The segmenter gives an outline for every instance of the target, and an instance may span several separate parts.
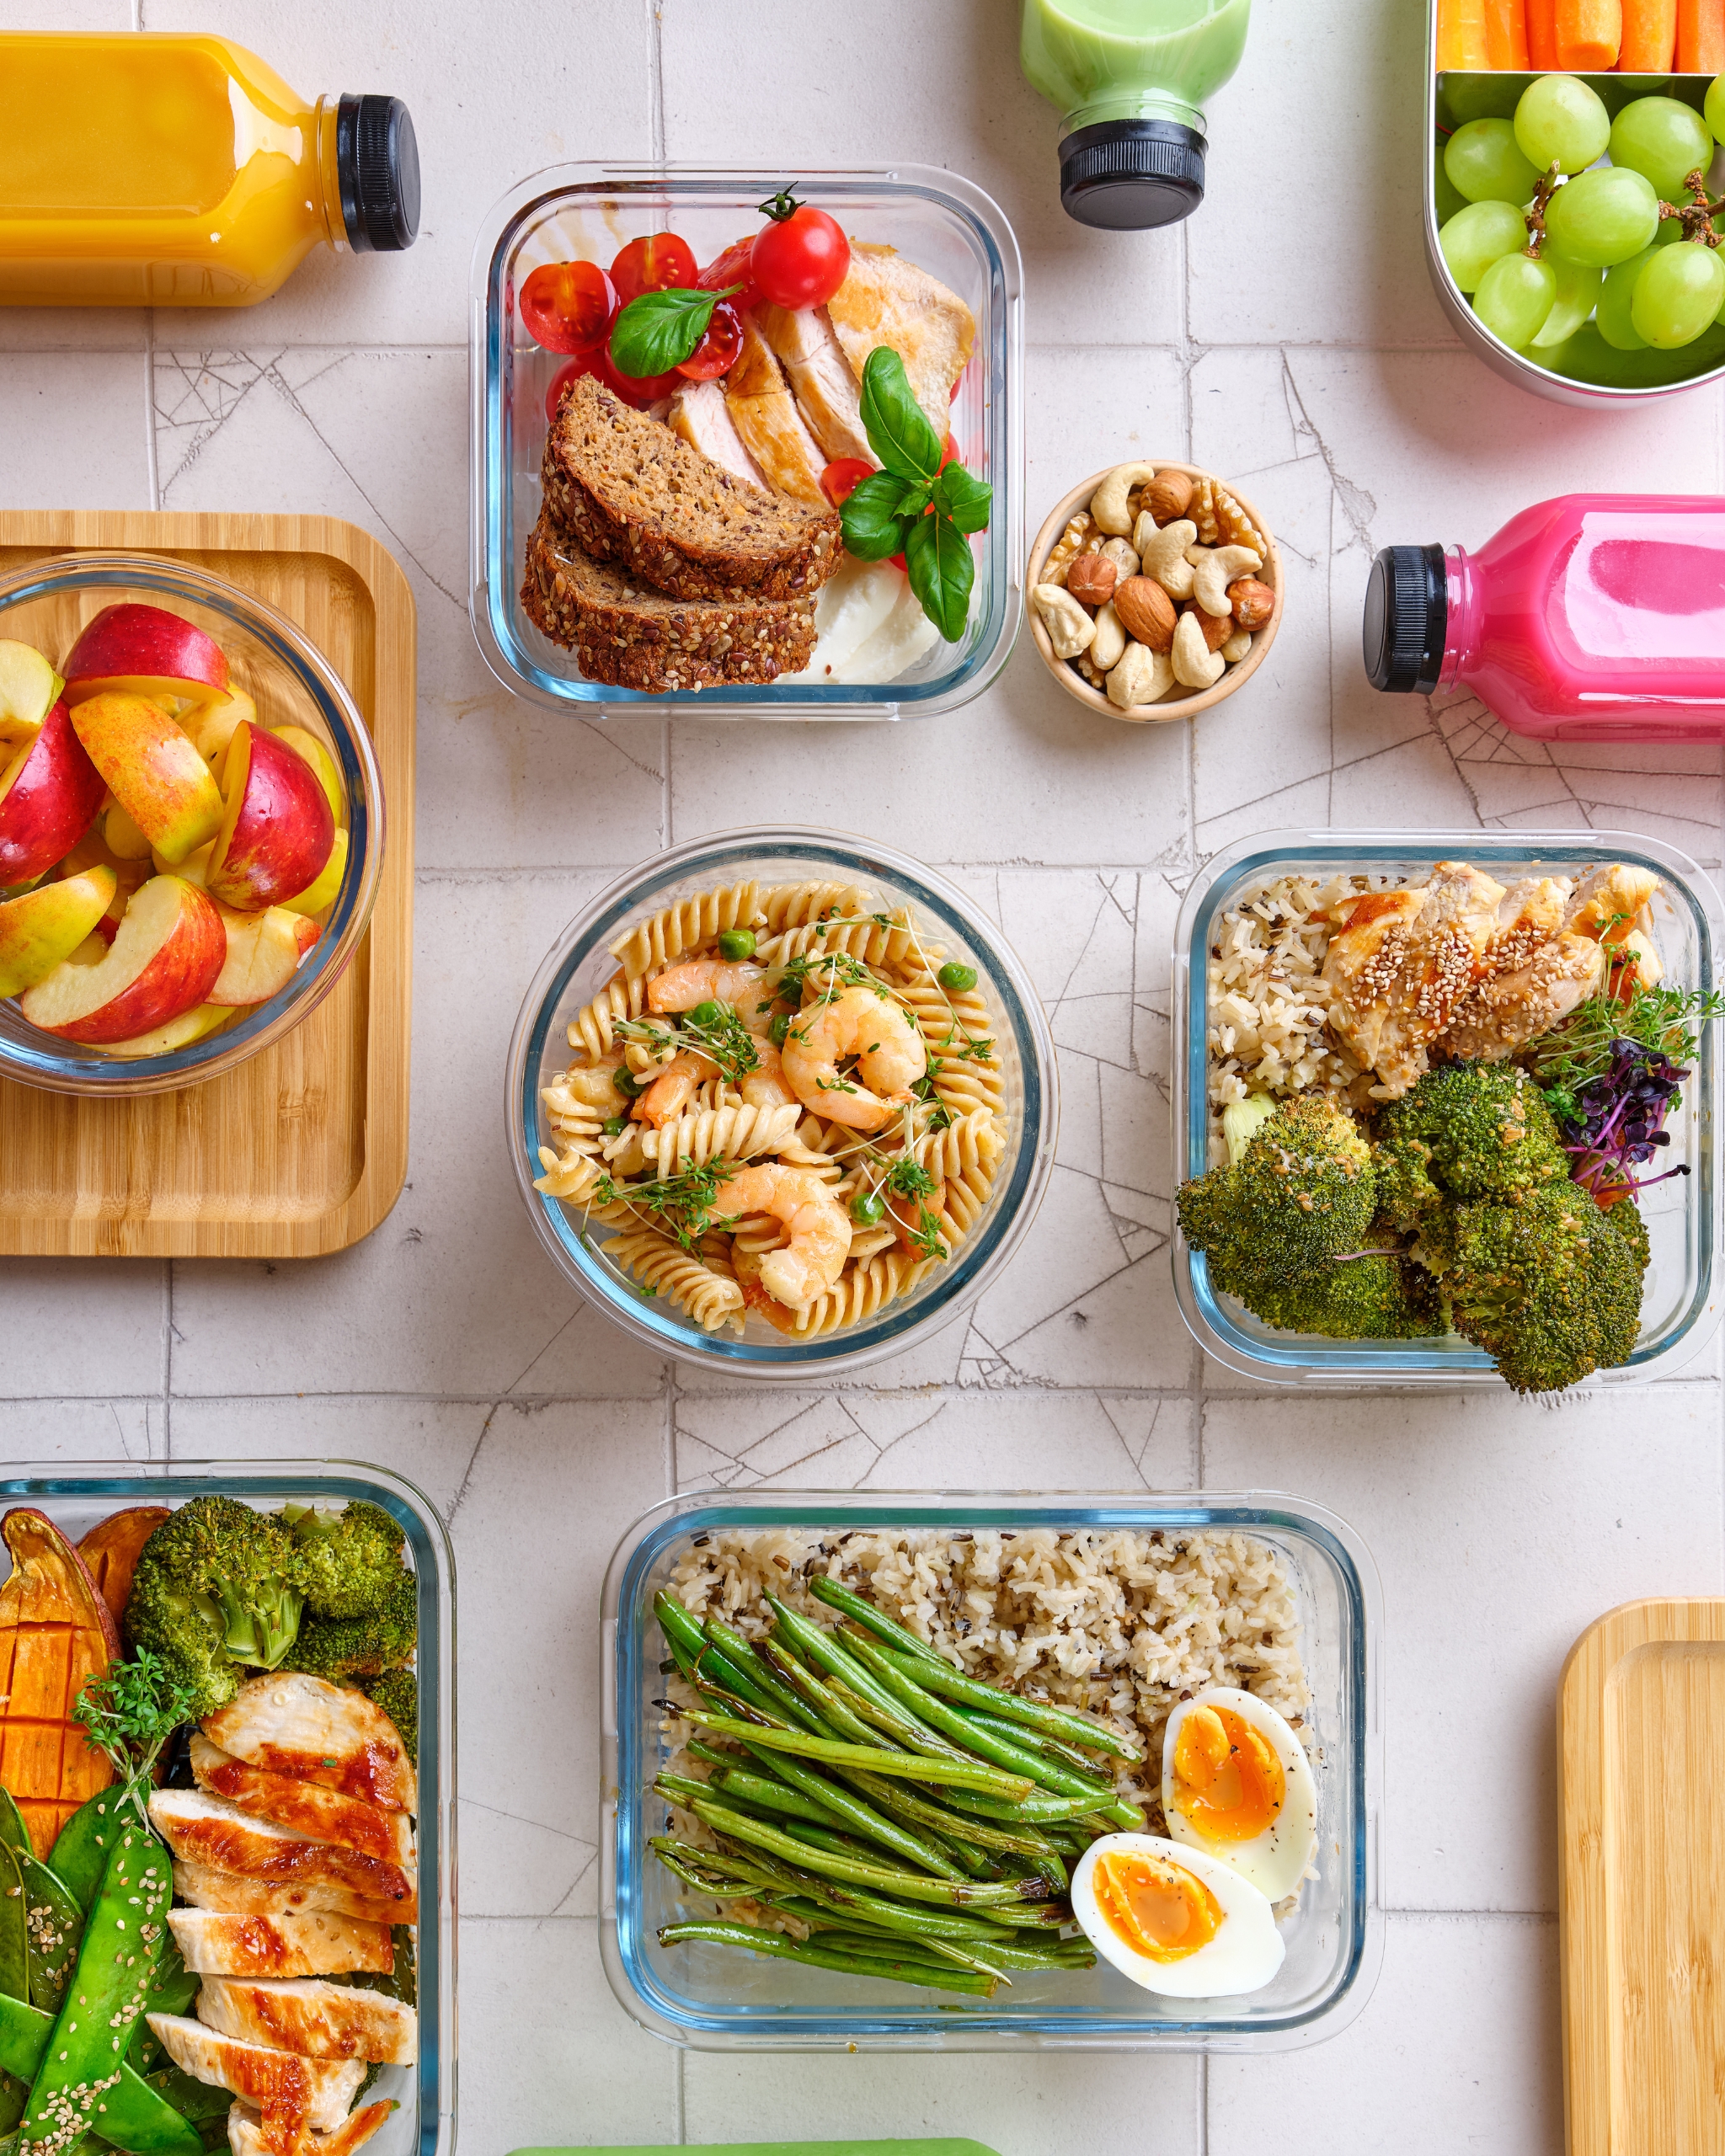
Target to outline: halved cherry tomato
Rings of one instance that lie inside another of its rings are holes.
[[[572,354],[601,342],[607,335],[618,304],[611,277],[595,263],[584,260],[537,265],[520,289],[520,308],[525,327],[542,348],[558,353]]]
[[[741,321],[731,303],[721,302],[715,307],[703,339],[689,358],[679,364],[676,372],[692,380],[710,380],[728,373],[741,353],[743,337]]]
[[[686,242],[673,232],[647,235],[627,243],[611,264],[611,275],[620,304],[625,305],[644,292],[695,286],[698,273],[696,259]]]
[[[844,456],[830,462],[820,474],[820,485],[835,509],[841,507],[857,484],[871,475],[876,467],[864,459]]]
[[[782,216],[769,211],[774,218],[755,239],[750,259],[755,281],[763,298],[788,309],[808,309],[826,303],[836,292],[847,275],[850,258],[849,243],[838,222],[825,212],[809,205],[797,205]],[[788,194],[776,200],[788,202],[793,200]]]
[[[755,241],[753,236],[729,246],[698,276],[697,282],[700,289],[718,291],[735,285],[743,286],[729,302],[740,313],[749,311],[760,299],[753,279],[750,264]]]

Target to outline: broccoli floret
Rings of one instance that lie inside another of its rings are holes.
[[[302,1554],[303,1585],[307,1611],[314,1618],[327,1620],[360,1618],[383,1606],[406,1569],[403,1560],[403,1529],[386,1511],[366,1502],[353,1502],[340,1513],[289,1506],[284,1512]]]
[[[1420,1138],[1398,1134],[1379,1138],[1371,1146],[1378,1205],[1383,1216],[1401,1233],[1420,1233],[1429,1219],[1443,1212],[1445,1195],[1431,1177],[1432,1148]]]
[[[360,1618],[338,1620],[306,1619],[287,1658],[287,1666],[334,1682],[372,1677],[403,1667],[414,1655],[417,1629],[417,1588],[414,1576],[404,1567],[377,1609]]]
[[[1325,1271],[1287,1283],[1249,1279],[1233,1289],[1255,1314],[1275,1328],[1344,1339],[1428,1337],[1448,1330],[1437,1285],[1423,1267],[1394,1251],[1332,1262]]]
[[[1524,1192],[1568,1179],[1571,1162],[1562,1149],[1557,1127],[1540,1091],[1519,1067],[1475,1062],[1445,1065],[1425,1074],[1405,1096],[1382,1107],[1375,1118],[1374,1160],[1380,1175],[1380,1201],[1406,1231],[1414,1231],[1439,1193],[1462,1200],[1510,1199]]]
[[[1320,1097],[1304,1097],[1284,1104],[1252,1137],[1238,1164],[1215,1169],[1182,1187],[1176,1198],[1179,1222],[1189,1243],[1211,1256],[1219,1282],[1238,1294],[1237,1281],[1257,1278],[1282,1283],[1323,1269],[1336,1254],[1359,1247],[1373,1217],[1375,1180],[1369,1148],[1348,1115]]]
[[[1639,1271],[1643,1274],[1651,1261],[1651,1245],[1648,1229],[1637,1206],[1632,1199],[1625,1197],[1602,1210],[1602,1218],[1616,1230],[1631,1250]]]
[[[197,1497],[172,1514],[147,1540],[140,1556],[125,1616],[125,1629],[134,1646],[150,1648],[162,1657],[168,1678],[192,1690],[200,1717],[226,1704],[238,1689],[243,1665],[269,1669],[280,1666],[295,1643],[302,1611],[299,1553],[291,1534],[280,1521],[227,1497]]]
[[[1443,1278],[1457,1331],[1492,1355],[1502,1375],[1514,1390],[1528,1393],[1554,1391],[1628,1358],[1639,1334],[1642,1265],[1632,1230],[1614,1226],[1589,1194],[1567,1182],[1528,1191],[1512,1204],[1488,1201],[1459,1207],[1455,1218],[1455,1260]]]
[[[390,1719],[403,1738],[410,1753],[417,1753],[419,1705],[417,1677],[412,1670],[395,1670],[368,1681],[361,1688]]]

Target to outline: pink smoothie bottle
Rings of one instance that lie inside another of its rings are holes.
[[[1387,547],[1374,560],[1365,603],[1364,653],[1367,676],[1379,690],[1423,694],[1461,684],[1515,733],[1549,739],[1668,741],[1725,739],[1725,497],[1575,494],[1541,502],[1518,514],[1476,554],[1435,545]]]

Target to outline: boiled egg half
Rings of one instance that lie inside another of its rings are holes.
[[[1212,1686],[1179,1704],[1169,1717],[1163,1742],[1162,1801],[1169,1833],[1177,1842],[1221,1860],[1274,1903],[1295,1891],[1316,1847],[1316,1792],[1310,1765],[1297,1734],[1278,1712],[1247,1691]]]
[[[1147,1990],[1173,1998],[1220,1998],[1253,1992],[1270,1982],[1281,1966],[1285,1950],[1268,1898],[1218,1860],[1164,1838],[1137,1833],[1106,1835],[1091,1844],[1073,1870],[1071,1895],[1074,1913],[1092,1945],[1122,1973]]]

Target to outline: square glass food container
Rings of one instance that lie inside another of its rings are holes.
[[[1381,1949],[1376,1865],[1381,1756],[1379,1667],[1381,1608],[1375,1566],[1354,1529],[1325,1509],[1279,1493],[1064,1495],[1021,1492],[756,1492],[688,1493],[651,1509],[622,1537],[606,1573],[602,1618],[601,1949],[611,1988],[635,2021],[669,2041],[700,2050],[1080,2049],[1269,2052],[1301,2047],[1339,2032],[1365,2008],[1375,1983]],[[904,1985],[809,1968],[706,1943],[657,1944],[657,1929],[697,1906],[646,1845],[666,1815],[649,1785],[670,1755],[658,1706],[664,1644],[651,1604],[696,1536],[721,1529],[836,1530],[1237,1530],[1271,1544],[1290,1568],[1299,1599],[1320,1811],[1316,1871],[1283,1931],[1288,1955],[1274,1981],[1256,1994],[1210,2002],[1162,2000],[1132,1983],[1103,1959],[1090,1970],[1017,1975],[989,2001],[956,2002]]]
[[[1322,878],[1357,872],[1409,883],[1425,878],[1439,861],[1465,861],[1505,883],[1525,873],[1580,873],[1614,861],[1645,867],[1662,880],[1653,905],[1656,942],[1669,985],[1711,990],[1718,985],[1717,950],[1722,921],[1719,898],[1706,873],[1679,850],[1632,833],[1471,830],[1279,831],[1247,840],[1213,857],[1188,892],[1177,927],[1173,955],[1174,1143],[1176,1184],[1202,1174],[1213,1162],[1207,1100],[1208,958],[1220,916],[1249,888],[1294,873]],[[1707,1026],[1658,1167],[1690,1170],[1650,1188],[1642,1206],[1653,1251],[1644,1284],[1642,1336],[1627,1364],[1586,1380],[1589,1385],[1633,1384],[1669,1374],[1712,1339],[1721,1314],[1714,1274],[1719,1235],[1719,1060],[1715,1027]],[[1487,1354],[1454,1334],[1440,1339],[1345,1342],[1274,1330],[1211,1284],[1206,1257],[1190,1249],[1177,1227],[1172,1250],[1176,1294],[1185,1323],[1203,1348],[1232,1371],[1275,1384],[1321,1386],[1503,1385]]]
[[[455,1616],[453,1561],[443,1522],[428,1498],[406,1481],[375,1465],[336,1460],[175,1461],[143,1465],[128,1460],[99,1464],[24,1463],[0,1466],[0,1510],[28,1506],[41,1510],[74,1543],[99,1520],[131,1504],[179,1505],[198,1496],[222,1493],[265,1511],[286,1502],[369,1502],[388,1512],[401,1525],[418,1583],[419,1787],[418,2062],[414,2067],[384,2067],[367,2100],[393,2100],[400,2106],[366,2146],[378,2156],[449,2156],[455,2142],[457,2107],[455,1737],[453,1679]]]
[[[483,656],[505,687],[537,702],[591,716],[681,712],[716,718],[894,718],[954,709],[981,693],[1005,664],[1019,624],[1023,558],[1022,275],[1017,239],[1000,208],[975,184],[948,170],[914,165],[862,167],[804,174],[699,167],[572,163],[541,171],[510,191],[486,216],[475,250],[471,285],[472,509],[470,617]],[[606,266],[629,239],[675,229],[704,264],[761,224],[757,205],[794,177],[799,200],[829,211],[857,238],[889,244],[959,294],[976,317],[976,346],[952,407],[950,427],[966,467],[994,488],[990,526],[972,542],[977,576],[968,631],[958,645],[937,642],[908,674],[888,685],[749,685],[654,694],[585,680],[572,654],[552,643],[527,619],[520,602],[526,541],[539,513],[547,392],[566,356],[542,351],[522,327],[514,296],[539,263],[589,258]]]

